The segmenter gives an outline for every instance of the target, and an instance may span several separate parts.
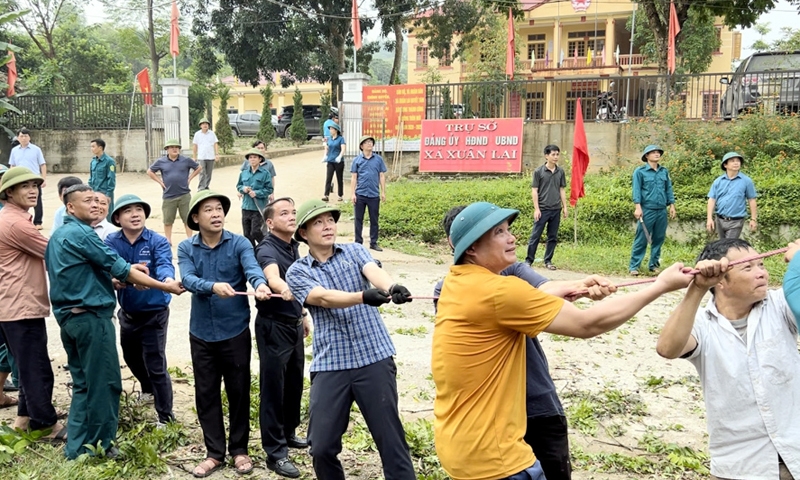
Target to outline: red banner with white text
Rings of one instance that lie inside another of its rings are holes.
[[[497,119],[423,120],[422,125],[419,172],[475,172],[520,173],[522,165],[522,148],[523,118],[506,118]]]

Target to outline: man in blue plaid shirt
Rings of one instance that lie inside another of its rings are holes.
[[[390,276],[378,266],[365,247],[360,244],[335,244],[339,209],[322,201],[309,201],[299,207],[295,239],[309,245],[309,255],[295,262],[287,271],[286,278],[293,296],[310,310],[314,326],[308,437],[316,476],[321,480],[345,480],[344,472],[338,457],[342,447],[341,439],[348,426],[350,411],[353,401],[357,403],[379,450],[386,480],[415,480],[415,475],[399,414],[396,379],[395,350],[377,307],[392,301],[398,305],[412,300],[408,289],[393,282]]]

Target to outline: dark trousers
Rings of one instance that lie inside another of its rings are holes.
[[[38,188],[38,194],[37,203],[34,209],[34,216],[33,221],[34,225],[42,225],[43,219],[43,212],[42,193],[42,189],[40,185]]]
[[[368,210],[370,226],[370,246],[377,246],[379,231],[379,221],[380,197],[370,197],[358,196],[354,207],[355,219],[355,243],[363,243],[363,239],[362,234],[365,209]]]
[[[247,446],[249,438],[250,378],[251,337],[249,327],[240,334],[230,339],[216,342],[206,342],[190,334],[190,344],[195,381],[196,408],[199,422],[202,428],[208,457],[221,462],[225,459],[225,429],[223,417],[221,393],[221,382],[223,377],[229,404],[229,413],[230,435],[227,449],[230,455],[234,456],[248,453]]]
[[[571,466],[569,448],[567,419],[564,415],[544,417],[528,417],[526,433],[524,439],[531,446],[535,456],[540,462],[547,480],[571,480]]]
[[[665,240],[668,223],[667,212],[663,207],[662,209],[643,209],[643,215],[642,219],[645,226],[651,236],[652,243],[650,247],[649,269],[654,270],[660,266],[660,254],[662,246]],[[637,222],[637,228],[629,264],[629,271],[637,270],[641,265],[647,249],[648,242],[641,222]]]
[[[325,189],[324,197],[328,197],[331,192],[332,194],[332,184],[334,173],[335,173],[338,185],[338,196],[343,197],[344,190],[343,186],[344,160],[338,163],[330,162],[326,163],[327,167]]]
[[[53,426],[57,420],[57,415],[52,403],[52,396],[54,384],[54,378],[47,347],[47,332],[44,318],[0,322],[0,326],[7,341],[7,345],[15,361],[19,374],[19,389],[17,415],[23,417],[30,417],[30,429],[37,430]]]
[[[116,345],[115,329],[112,321],[113,309],[100,312],[86,312],[69,315],[61,320],[61,339],[68,358],[68,364],[73,382],[73,392],[68,421],[68,438],[65,450],[66,457],[73,460],[80,454],[89,452],[85,445],[95,446],[99,443],[107,451],[116,437],[119,415],[119,401],[122,388],[120,369]]]
[[[346,432],[350,419],[350,411],[353,401],[358,405],[376,444],[382,461],[385,480],[415,480],[415,475],[398,410],[398,398],[396,382],[396,365],[391,357],[370,365],[355,369],[311,373],[309,437],[313,466],[318,480],[345,480],[345,475],[341,463],[337,457],[342,448],[342,435]]]
[[[15,362],[6,341],[1,326],[0,329],[0,373],[10,373],[11,380],[13,385],[18,388],[19,386],[19,373]]]
[[[525,262],[533,264],[540,239],[544,231],[546,225],[547,229],[546,248],[544,258],[544,264],[551,264],[556,246],[561,216],[561,209],[556,210],[541,210],[541,216],[539,220],[534,222],[532,233],[529,239],[527,253]]]
[[[501,479],[502,480],[552,480],[546,476],[543,470],[541,463],[537,459],[532,466],[518,473],[508,477]]]
[[[253,246],[257,246],[264,237],[262,229],[264,225],[264,221],[259,211],[246,210],[242,209],[242,221],[243,235],[250,241]]]
[[[173,410],[173,392],[170,375],[167,370],[167,361],[165,351],[169,318],[169,308],[158,311],[130,314],[120,309],[118,315],[120,330],[120,342],[124,359],[130,370],[139,382],[143,393],[153,394],[155,407],[160,422],[165,423],[174,419]]]
[[[292,437],[300,423],[300,412],[303,387],[304,365],[303,327],[301,319],[291,319],[284,317],[268,317],[257,315],[255,323],[255,333],[260,363],[260,407],[259,411],[262,445],[270,461],[274,462],[288,456],[287,438]]]

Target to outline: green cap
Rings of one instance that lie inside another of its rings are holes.
[[[459,265],[466,250],[486,233],[496,226],[507,220],[510,225],[517,217],[520,211],[511,209],[504,209],[487,202],[477,202],[470,205],[457,215],[451,227],[450,238],[454,246],[454,263]]]
[[[111,213],[111,223],[117,227],[121,227],[114,215],[129,205],[140,204],[144,210],[146,219],[149,218],[151,211],[151,206],[136,195],[132,194],[126,194],[118,198]]]
[[[196,214],[200,204],[204,201],[213,198],[219,199],[223,207],[224,213],[226,216],[229,211],[231,205],[231,201],[227,196],[208,190],[201,190],[192,197],[190,205],[190,209],[187,220],[187,226],[193,230],[199,231],[199,226],[192,218],[193,214]]]
[[[310,200],[304,203],[297,209],[297,230],[294,235],[296,241],[307,243],[305,239],[300,235],[299,230],[300,228],[304,228],[305,224],[314,218],[324,213],[331,212],[335,221],[338,222],[341,213],[337,206],[329,205],[326,201],[316,200]]]
[[[725,165],[727,161],[733,158],[739,158],[741,163],[745,163],[744,162],[743,156],[739,154],[736,152],[729,152],[724,155],[724,156],[721,163],[721,167],[723,171],[727,171]]]
[[[183,147],[178,139],[169,139],[169,140],[165,142],[164,149],[175,146],[176,147]]]
[[[6,170],[2,176],[2,180],[0,183],[0,194],[2,194],[10,187],[32,180],[36,181],[40,184],[44,182],[44,179],[39,175],[32,172],[28,168],[17,166]]]
[[[262,162],[266,160],[266,157],[265,157],[263,152],[257,148],[253,148],[246,152],[244,156],[245,160],[250,160],[247,158],[251,155],[257,155],[261,157]]]
[[[208,124],[210,127],[210,123],[209,121],[206,117],[202,117],[204,118],[201,118],[198,125],[200,125],[200,126],[204,123]]]
[[[363,143],[367,140],[372,140],[373,144],[373,146],[376,142],[373,136],[365,135],[361,137],[359,144],[359,149],[363,151],[362,147]]]
[[[652,152],[657,151],[663,156],[664,152],[665,151],[658,146],[656,145],[648,145],[644,150],[641,159],[644,162],[648,161],[647,160],[647,155]]]

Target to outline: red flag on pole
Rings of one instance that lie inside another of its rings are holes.
[[[583,115],[581,104],[581,98],[576,98],[575,124],[573,144],[572,163],[571,191],[570,196],[570,205],[575,207],[579,198],[585,197],[584,186],[584,178],[589,162],[588,145],[585,132]]]
[[[7,71],[8,83],[7,96],[11,97],[15,95],[15,84],[18,76],[17,72],[15,56],[13,52],[9,50],[10,60],[7,64]]]
[[[675,7],[673,2],[670,2],[670,9],[668,33],[668,70],[669,74],[674,74],[676,67],[676,38],[681,30],[678,19]]]
[[[360,49],[362,45],[361,31],[360,27],[360,23],[357,4],[357,0],[352,0],[352,9],[351,14],[352,20],[351,31],[352,29],[353,39],[354,45],[356,50]]]
[[[170,42],[170,52],[173,57],[177,57],[179,54],[179,12],[177,4],[175,0],[173,0],[172,4],[171,19]]]
[[[513,19],[513,13],[511,8],[509,8],[508,23],[507,45],[506,74],[512,81],[514,77],[516,52],[515,45],[515,31]]]
[[[144,67],[136,76],[141,91],[144,95],[144,103],[148,105],[152,105],[151,87],[149,73],[148,69]]]

